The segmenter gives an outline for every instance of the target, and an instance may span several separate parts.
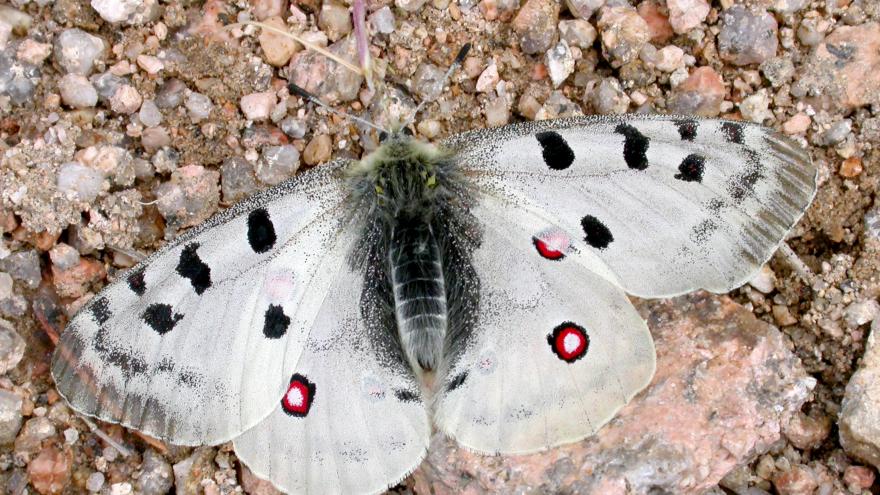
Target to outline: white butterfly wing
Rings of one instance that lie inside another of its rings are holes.
[[[569,233],[578,233],[591,244],[590,251],[606,264],[615,281],[631,294],[647,297],[673,296],[700,288],[722,293],[744,284],[771,255],[809,205],[816,191],[816,171],[806,153],[791,141],[766,128],[746,123],[675,116],[629,116],[623,117],[589,117],[519,124],[457,135],[444,143],[459,152],[459,162],[483,192],[501,197],[521,196],[524,206],[538,209]]]
[[[455,354],[435,403],[435,421],[440,429],[468,448],[481,452],[513,454],[526,453],[582,439],[594,433],[651,380],[655,365],[654,344],[645,324],[620,288],[585,267],[588,260],[580,258],[585,245],[541,218],[511,204],[485,199],[472,211],[483,227],[482,243],[473,256],[473,265],[479,277],[479,314],[469,340]]]
[[[130,427],[175,444],[215,444],[232,438],[269,415],[287,388],[286,376],[296,365],[321,302],[332,282],[330,275],[344,261],[345,251],[334,247],[341,242],[342,203],[345,194],[339,174],[348,161],[342,160],[313,170],[242,202],[179,237],[106,287],[72,318],[58,345],[51,369],[60,393],[81,413]]]
[[[270,416],[234,441],[236,453],[256,474],[270,480],[287,493],[381,493],[398,483],[416,468],[424,457],[429,443],[431,429],[430,422],[416,379],[392,338],[394,330],[387,325],[391,322],[376,313],[377,306],[363,297],[364,273],[351,271],[346,265],[342,267],[316,321],[305,350],[290,379],[290,390],[277,404]]]

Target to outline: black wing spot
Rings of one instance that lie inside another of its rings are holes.
[[[127,281],[129,288],[139,296],[145,295],[146,287],[144,275],[144,271],[145,270],[141,269],[136,271],[128,276]]]
[[[393,392],[398,401],[410,403],[419,401],[419,395],[416,393],[409,390],[403,389],[398,389]]]
[[[291,321],[290,317],[287,316],[280,305],[269,305],[269,306],[265,313],[263,333],[266,338],[273,339],[277,339],[285,335]]]
[[[468,376],[468,372],[464,371],[455,376],[448,384],[446,388],[448,392],[454,391],[463,385],[466,380]]]
[[[112,317],[109,307],[109,300],[105,297],[98,297],[90,307],[90,311],[98,325],[103,325]]]
[[[574,153],[562,136],[556,132],[552,131],[545,131],[535,135],[542,148],[542,155],[545,163],[550,169],[557,170],[564,170],[571,166],[575,158]]]
[[[647,153],[649,146],[650,139],[633,126],[625,123],[621,123],[615,128],[615,132],[624,136],[625,140],[624,145],[624,158],[627,165],[630,169],[641,170],[645,170],[648,166]]]
[[[588,215],[582,218],[581,223],[585,236],[585,241],[591,246],[598,249],[604,249],[614,240],[613,236],[609,229],[599,220],[595,216]]]
[[[198,295],[200,295],[211,286],[210,268],[201,259],[196,251],[200,245],[199,243],[190,243],[182,250],[176,270],[183,277],[189,279],[193,288]]]
[[[679,166],[679,173],[674,176],[676,179],[688,182],[701,182],[703,177],[705,159],[703,156],[696,154],[690,154],[683,160]]]
[[[743,125],[733,122],[723,122],[721,125],[721,131],[725,139],[729,142],[737,144],[743,144],[744,140]]]
[[[155,331],[161,335],[163,335],[171,331],[175,326],[184,316],[173,312],[172,308],[169,304],[159,303],[154,303],[147,307],[142,316],[143,320]]]
[[[265,253],[273,247],[277,239],[274,227],[267,210],[263,208],[259,208],[250,212],[248,216],[248,241],[253,251],[257,253]]]
[[[693,141],[696,137],[697,133],[698,125],[697,121],[693,120],[684,120],[676,122],[679,134],[681,139],[687,141]]]

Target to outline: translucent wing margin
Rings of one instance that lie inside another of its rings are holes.
[[[673,296],[700,288],[723,293],[746,282],[766,262],[809,205],[816,191],[817,172],[806,152],[790,140],[766,128],[748,123],[687,117],[630,115],[610,117],[587,117],[519,124],[457,135],[443,143],[458,152],[460,165],[484,193],[519,202],[522,207],[545,213],[554,224],[588,242],[591,254],[607,266],[613,280],[631,294],[647,297]]]
[[[286,376],[297,363],[321,302],[332,284],[331,275],[347,256],[340,245],[348,242],[341,206],[346,194],[340,175],[348,160],[341,160],[307,172],[231,207],[171,242],[107,286],[73,317],[61,337],[51,368],[59,391],[78,412],[145,432],[150,435],[180,445],[213,444],[229,440],[267,417],[287,388]]]

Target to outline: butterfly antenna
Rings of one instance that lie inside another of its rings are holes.
[[[441,87],[445,85],[453,73],[463,62],[471,48],[471,43],[465,43],[460,49],[453,62],[447,70],[443,78]],[[400,128],[404,128],[410,125],[415,119],[419,113],[428,102],[427,98],[426,100],[422,100],[413,112],[410,117]]]
[[[294,94],[321,107],[326,109],[330,112],[372,128],[380,132],[389,133],[389,131],[373,123],[361,118],[336,109],[328,105],[322,101],[315,95],[294,83],[289,83],[288,88],[291,94]]]

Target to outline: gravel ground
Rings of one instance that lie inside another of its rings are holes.
[[[272,493],[237,462],[230,446],[192,449],[167,446],[109,424],[100,430],[123,446],[125,454],[102,439],[58,397],[48,372],[53,333],[115,274],[171,238],[245,196],[339,155],[356,157],[375,147],[374,135],[287,92],[291,80],[337,107],[384,124],[412,110],[419,101],[430,100],[415,129],[429,140],[470,129],[573,115],[637,112],[682,113],[755,121],[778,129],[806,146],[821,172],[818,196],[789,242],[816,278],[805,284],[778,255],[753,283],[732,293],[738,302],[782,331],[789,346],[819,383],[800,415],[784,428],[785,440],[725,477],[719,492],[791,494],[880,493],[874,470],[880,463],[880,420],[870,413],[844,422],[847,408],[877,411],[879,398],[847,384],[860,365],[872,321],[879,315],[880,209],[874,205],[880,174],[880,3],[875,0],[565,0],[370,0],[367,13],[375,81],[385,81],[385,92],[370,91],[363,78],[283,37],[251,27],[224,29],[229,23],[256,20],[293,31],[351,61],[357,56],[348,3],[315,0],[191,1],[121,0],[15,0],[0,7],[0,377],[0,482],[12,493],[168,493]],[[445,88],[440,79],[461,45],[474,44],[460,71]],[[873,429],[871,433],[842,445],[841,433]],[[862,377],[875,371],[865,357]]]

